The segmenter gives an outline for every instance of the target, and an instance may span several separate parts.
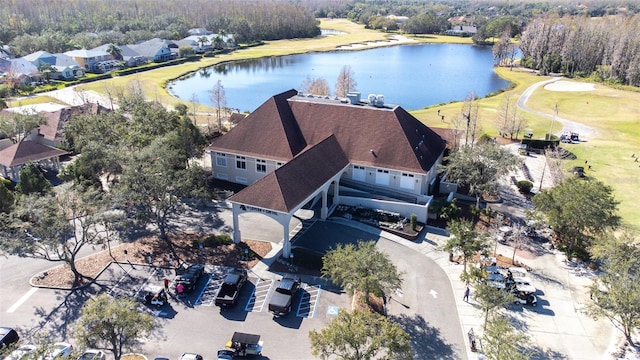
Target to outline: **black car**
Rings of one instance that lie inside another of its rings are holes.
[[[182,284],[184,292],[189,292],[194,290],[199,278],[204,274],[204,265],[198,264],[194,264],[182,263],[175,271],[176,275],[174,279],[174,285]]]
[[[17,332],[12,328],[6,327],[0,327],[0,351],[5,349],[6,347],[10,345],[18,342],[20,337],[19,336]]]

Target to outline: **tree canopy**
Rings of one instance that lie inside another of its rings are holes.
[[[451,254],[454,252],[462,252],[464,268],[463,273],[467,273],[467,262],[476,254],[487,249],[488,245],[486,236],[485,235],[474,230],[472,221],[465,219],[457,219],[449,222],[447,229],[451,234],[446,243],[444,244],[443,249]]]
[[[531,339],[524,333],[515,327],[508,316],[496,316],[487,323],[482,336],[483,344],[483,348],[486,359],[491,360],[501,360],[505,359],[516,360],[526,360],[531,358],[529,351],[525,348]]]
[[[497,179],[501,176],[516,168],[521,162],[518,156],[507,149],[502,148],[497,144],[487,141],[483,141],[475,144],[475,146],[464,146],[460,149],[451,153],[446,159],[446,164],[443,168],[447,176],[447,180],[469,187],[469,192],[476,197],[476,207],[479,207],[480,198],[484,194],[492,194],[496,193],[498,184]]]
[[[52,190],[52,185],[46,178],[38,166],[34,163],[30,162],[20,171],[19,176],[20,180],[16,186],[16,192],[26,195],[33,194],[38,194],[42,195]]]
[[[341,308],[337,317],[324,328],[319,331],[313,330],[309,332],[313,355],[325,359],[336,357],[347,360],[392,359],[412,359],[410,340],[410,335],[399,326],[383,316],[369,312],[361,311],[347,312]]]
[[[357,246],[353,244],[338,244],[336,248],[329,251],[323,258],[322,275],[331,279],[338,285],[343,287],[352,295],[357,291],[363,292],[365,296],[365,301],[369,302],[369,293],[380,297],[388,290],[400,288],[402,283],[401,274],[386,254],[376,250],[374,242],[358,241]]]
[[[119,360],[124,353],[133,351],[139,346],[141,338],[149,335],[156,326],[154,319],[149,313],[139,310],[139,305],[135,299],[126,297],[113,298],[104,293],[96,296],[88,301],[82,308],[82,315],[75,324],[75,339],[86,347],[110,351],[116,360]]]
[[[601,237],[592,248],[592,254],[603,264],[601,273],[590,289],[592,301],[587,303],[586,313],[596,319],[604,317],[610,321],[616,328],[622,332],[626,339],[631,345],[635,344],[633,336],[640,325],[640,261],[640,247],[638,247],[638,239],[628,232],[624,232],[617,236],[610,234]]]
[[[617,207],[618,203],[613,196],[612,188],[595,179],[583,179],[571,177],[552,188],[544,190],[533,197],[534,209],[543,215],[547,222],[553,229],[563,249],[571,254],[574,249],[585,250],[596,236],[603,234],[607,230],[617,227],[620,222],[620,218],[617,214]]]
[[[347,93],[357,90],[357,83],[355,78],[355,74],[351,67],[346,65],[341,68],[340,72],[336,81],[335,90],[335,95],[341,97],[346,97]]]

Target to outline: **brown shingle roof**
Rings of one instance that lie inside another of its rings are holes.
[[[66,108],[52,112],[40,112],[47,119],[47,123],[40,126],[39,129],[39,133],[46,139],[53,141],[59,140],[60,141],[64,140],[64,127],[73,117],[81,115],[93,115],[102,113],[109,110],[108,109],[98,104],[89,103],[83,105]]]
[[[305,148],[307,145],[288,105],[286,99],[297,94],[295,90],[290,91],[274,96],[268,100],[243,120],[230,132],[215,140],[211,148],[233,153],[240,153],[252,156],[277,160],[288,161]]]
[[[355,105],[342,103],[336,100],[329,100],[299,96],[295,90],[290,90],[269,99],[231,131],[218,139],[210,146],[210,150],[215,150],[277,160],[289,161],[308,145],[315,144],[333,133],[351,163],[422,173],[429,171],[443,151],[445,144],[440,136],[398,106],[390,108],[378,108],[366,105]]]
[[[48,159],[67,154],[68,152],[44,145],[31,141],[23,141],[6,148],[0,151],[0,164],[10,167],[25,164],[29,162],[35,162]]]
[[[317,144],[306,149],[292,160],[238,193],[232,196],[229,200],[234,202],[287,213],[292,210],[321,186],[346,167],[350,163],[334,135],[330,135]]]

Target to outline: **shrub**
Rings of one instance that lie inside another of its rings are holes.
[[[520,193],[525,194],[529,194],[531,190],[533,187],[533,183],[527,180],[519,180],[516,185]]]
[[[416,231],[417,227],[417,215],[412,213],[410,217],[410,221],[411,227],[413,231]]]
[[[193,247],[214,247],[222,245],[228,245],[233,242],[230,235],[226,234],[222,234],[218,235],[211,235],[204,238],[195,239],[191,242]]]

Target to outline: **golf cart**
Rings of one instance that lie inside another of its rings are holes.
[[[151,305],[162,306],[168,303],[168,299],[165,290],[162,286],[147,284],[139,292],[142,302],[147,305]]]
[[[516,298],[515,303],[523,305],[537,306],[537,297],[535,294],[536,290],[534,286],[528,285],[516,285],[512,292]]]
[[[236,357],[254,356],[261,355],[263,345],[263,341],[260,341],[260,335],[249,334],[237,332],[234,332],[232,339],[228,341],[224,349],[218,350],[218,359],[232,359]]]

